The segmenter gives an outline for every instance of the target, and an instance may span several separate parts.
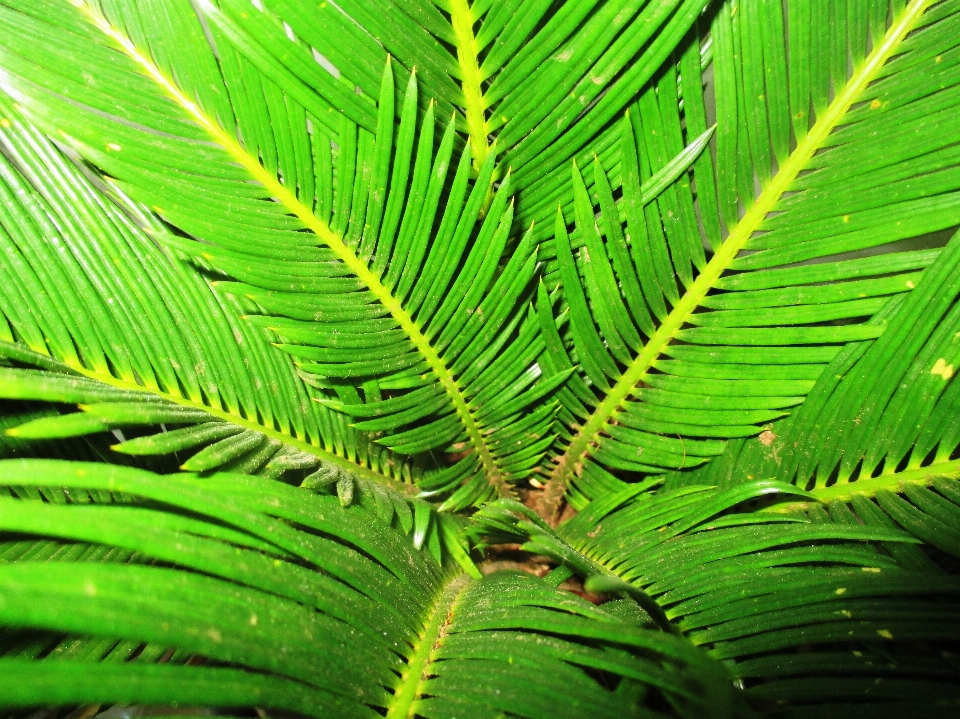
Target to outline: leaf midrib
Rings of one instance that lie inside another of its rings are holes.
[[[473,164],[477,172],[482,168],[489,150],[484,103],[481,85],[482,77],[479,66],[476,41],[473,31],[474,17],[468,0],[450,0],[451,21],[456,41],[457,55],[462,74],[462,88],[465,100],[464,108],[471,145]]]
[[[119,44],[122,50],[147,73],[150,78],[164,89],[174,102],[181,107],[238,163],[269,191],[271,195],[315,233],[351,270],[392,315],[430,366],[450,400],[481,462],[489,482],[496,487],[500,495],[508,494],[506,482],[491,451],[484,440],[482,431],[474,419],[469,405],[450,370],[408,313],[390,291],[354,252],[324,223],[320,220],[255,159],[249,155],[237,141],[222,130],[216,122],[207,117],[199,106],[182,93],[172,80],[168,79],[152,61],[140,52],[129,38],[84,4],[67,0],[81,11],[95,27]]]
[[[455,605],[464,590],[471,582],[470,576],[464,574],[456,577],[442,590],[434,605],[423,632],[415,648],[401,677],[392,702],[387,709],[386,719],[412,719],[415,715],[415,705],[422,693],[423,685],[429,677],[429,669],[435,650],[446,634]]]
[[[104,384],[128,391],[140,393],[148,392],[177,405],[201,410],[217,418],[248,430],[252,430],[328,462],[359,476],[387,485],[405,495],[412,495],[420,492],[413,485],[398,481],[363,465],[354,462],[283,432],[230,412],[207,405],[201,402],[121,379],[89,369],[77,363],[67,363],[68,367],[84,376]]]
[[[824,486],[816,487],[809,491],[818,501],[824,503],[838,501],[847,503],[855,497],[875,497],[881,490],[899,493],[904,485],[928,486],[936,479],[947,479],[956,480],[960,479],[960,459],[935,463],[925,467],[905,470],[897,473],[883,474],[876,477],[861,479],[851,482],[840,482],[828,487]],[[809,507],[811,502],[794,502],[781,504],[765,509],[769,512],[789,512]]]
[[[652,365],[743,248],[766,216],[804,168],[875,75],[910,31],[931,0],[913,0],[888,30],[882,42],[876,46],[844,86],[756,200],[697,278],[604,399],[576,433],[563,454],[557,459],[540,503],[543,510],[554,523],[571,476],[580,472],[593,443],[597,442],[604,428],[621,410],[621,405],[646,376]]]

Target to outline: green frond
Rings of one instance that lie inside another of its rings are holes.
[[[454,509],[510,492],[510,485],[533,471],[547,445],[552,416],[522,430],[543,439],[539,452],[519,451],[505,440],[539,392],[528,389],[538,378],[538,325],[520,311],[537,264],[535,244],[527,237],[505,258],[513,217],[509,175],[499,186],[476,237],[470,238],[488,193],[494,161],[491,155],[470,188],[470,148],[453,162],[454,122],[435,148],[432,103],[417,122],[417,80],[410,78],[394,138],[393,71],[389,63],[384,71],[375,133],[341,116],[334,165],[332,140],[318,122],[309,134],[307,120],[315,117],[289,93],[282,99],[299,120],[251,114],[252,103],[221,61],[222,76],[194,83],[191,73],[213,72],[213,48],[198,46],[199,20],[174,1],[152,16],[140,12],[138,25],[125,15],[82,5],[79,12],[100,33],[89,62],[109,62],[123,80],[110,88],[91,90],[86,103],[123,102],[132,87],[149,86],[158,99],[157,114],[130,125],[113,116],[94,115],[64,100],[74,87],[66,78],[56,94],[34,87],[27,78],[53,56],[18,48],[29,58],[10,63],[18,78],[9,88],[34,119],[53,133],[66,123],[65,141],[104,170],[124,192],[197,241],[164,230],[153,234],[167,246],[201,259],[236,280],[219,289],[253,302],[255,322],[276,335],[278,348],[294,358],[306,383],[339,395],[325,405],[356,418],[355,427],[378,434],[379,443],[406,454],[442,449],[471,455],[430,485],[429,491],[456,490],[445,506]],[[181,39],[210,58],[203,61],[158,55],[140,41],[137,28],[153,25],[174,45]],[[20,15],[16,19],[49,44],[63,44],[59,29]],[[270,134],[277,149],[276,162],[248,137],[264,141]],[[176,174],[173,184],[154,181],[161,171]],[[51,111],[70,119],[53,128]],[[260,76],[255,64],[246,70],[267,84],[271,75]],[[210,95],[211,86],[227,93]]]
[[[59,384],[63,397],[51,387],[32,399],[77,403],[146,401],[171,412],[224,421],[258,439],[238,461],[251,458],[259,450],[304,452],[386,481],[411,482],[421,471],[382,448],[316,401],[325,395],[302,382],[291,362],[269,348],[262,330],[237,319],[238,309],[211,291],[210,283],[171,253],[162,252],[129,216],[105,200],[92,184],[4,98],[0,97],[4,122],[0,134],[11,159],[0,158],[1,190],[7,199],[0,224],[0,241],[5,244],[0,307],[23,348],[4,342],[2,357],[65,375]],[[100,431],[92,415],[47,420],[61,427],[46,436],[76,436]],[[123,208],[154,232],[161,226],[115,186],[111,188]],[[201,436],[177,449],[200,446],[215,439]],[[135,424],[158,424],[171,419],[141,417]],[[75,422],[72,435],[64,423]],[[15,387],[7,397],[19,398]],[[68,392],[64,383],[79,385]],[[129,416],[117,426],[132,424]],[[270,458],[264,451],[260,466]]]
[[[253,12],[245,0],[219,0],[200,3],[206,19],[238,53],[300,104],[308,86],[368,132],[376,129],[373,100],[380,97],[381,67],[390,58],[403,88],[415,73],[429,98],[435,99],[442,118],[458,110],[457,126],[467,136],[476,173],[480,171],[489,153],[498,156],[498,178],[512,168],[524,227],[548,217],[559,197],[568,202],[569,188],[563,166],[573,157],[583,160],[609,141],[609,123],[632,101],[635,91],[651,78],[708,4],[705,0],[672,0],[660,4],[624,0],[569,3],[557,9],[542,0],[521,0],[494,4],[464,0],[435,3],[424,0],[351,0],[334,4],[263,0]]]
[[[828,31],[831,16],[788,7],[799,16],[786,25],[779,4],[748,2],[720,7],[709,28],[716,93],[716,150],[696,157],[691,173],[648,203],[640,185],[705,125],[700,42],[691,41],[676,65],[666,65],[657,84],[644,92],[622,123],[622,200],[617,208],[604,166],[594,162],[595,185],[590,193],[574,164],[575,221],[584,245],[575,255],[563,212],[557,217],[555,251],[569,325],[554,343],[582,368],[564,399],[566,432],[555,452],[543,508],[554,515],[565,490],[572,486],[575,507],[622,485],[609,470],[652,473],[695,467],[724,452],[725,440],[756,435],[800,403],[848,342],[865,346],[886,332],[901,295],[926,282],[927,292],[941,292],[940,279],[927,272],[938,251],[899,252],[891,243],[955,225],[958,184],[952,147],[956,140],[956,92],[933,66],[956,47],[957,13],[919,0],[895,7],[891,22],[846,35],[840,47]],[[833,52],[858,58],[854,64],[820,62]],[[809,37],[786,34],[798,22],[809,28]],[[803,451],[820,456],[821,445],[813,440]],[[914,325],[906,319],[896,333],[911,334]],[[843,451],[843,441],[834,434],[833,453]]]
[[[57,409],[47,404],[36,402],[14,402],[0,401],[0,459],[29,458],[70,459],[82,461],[95,461],[109,450],[85,439],[57,439],[53,440],[16,438],[7,434],[8,430],[26,423],[58,415]]]
[[[806,492],[783,482],[760,480],[724,490],[693,485],[650,495],[642,483],[592,502],[557,531],[503,501],[481,511],[478,531],[496,541],[521,541],[530,551],[546,554],[587,579],[586,587],[633,599],[646,609],[654,622],[659,614],[672,628],[708,654],[727,663],[753,708],[786,716],[906,716],[958,702],[954,669],[947,651],[942,658],[919,647],[918,642],[947,649],[956,639],[959,627],[953,606],[960,584],[929,559],[915,539],[875,512],[854,515],[842,505],[812,506],[806,514],[746,511],[737,508],[758,497],[779,499],[812,498]]]
[[[949,716],[959,705],[960,581],[960,232],[960,0],[0,0],[0,715],[56,711],[75,719],[175,706],[180,714],[415,719],[696,719]]]
[[[6,676],[17,680],[0,684],[0,701],[5,707],[106,702],[197,703],[213,706],[247,705],[295,711],[310,716],[414,716],[484,715],[508,710],[518,716],[650,716],[650,706],[667,700],[683,716],[731,716],[738,704],[721,666],[674,637],[645,629],[528,575],[505,571],[477,580],[448,573],[363,509],[276,483],[239,475],[164,475],[106,465],[35,461],[0,462],[0,486],[56,485],[121,493],[128,501],[112,505],[54,505],[12,498],[0,500],[0,529],[23,536],[26,541],[0,543],[0,622],[41,639],[53,632],[101,642],[98,653],[82,657],[45,658],[11,650],[0,661]],[[194,660],[157,666],[154,651],[134,662],[111,656],[120,647],[167,647]],[[22,544],[44,545],[42,538],[88,553],[83,562],[56,552],[22,552]],[[91,555],[96,546],[111,551]]]
[[[955,411],[957,387],[953,379],[960,319],[956,306],[960,291],[957,276],[960,265],[960,236],[955,236],[917,281],[917,287],[883,313],[884,334],[873,343],[854,343],[843,349],[825,370],[802,407],[788,419],[773,423],[761,437],[734,443],[714,464],[696,472],[669,474],[667,484],[675,487],[692,480],[725,486],[756,476],[773,476],[794,483],[828,499],[847,499],[856,494],[870,495],[878,489],[896,489],[904,482],[928,484],[935,478],[954,476],[956,451],[960,444]]]
[[[771,424],[761,437],[731,443],[726,452],[711,464],[694,472],[668,474],[665,483],[668,488],[707,483],[726,488],[759,477],[772,477],[805,488],[812,497],[843,509],[847,504],[864,523],[879,518],[954,556],[960,554],[960,545],[951,524],[957,517],[955,484],[960,471],[956,455],[960,440],[956,426],[956,386],[952,381],[960,319],[957,309],[960,236],[955,236],[923,275],[916,289],[890,310],[884,320],[887,330],[873,343],[854,343],[843,349],[821,376],[804,405],[788,418]]]
[[[154,459],[171,455],[179,459],[163,463],[164,470],[173,471],[178,463],[183,470],[202,473],[219,472],[239,473],[292,482],[302,481],[302,486],[322,492],[335,492],[344,506],[355,503],[375,513],[381,521],[411,536],[416,548],[428,551],[439,561],[449,555],[474,572],[455,517],[438,515],[428,503],[414,496],[416,486],[391,480],[335,455],[322,456],[315,448],[274,432],[268,434],[257,429],[258,425],[212,411],[208,407],[196,408],[165,400],[154,393],[112,387],[69,372],[68,368],[46,358],[44,371],[20,368],[0,368],[0,398],[79,405],[80,412],[60,412],[51,408],[8,416],[4,439],[9,447],[4,456],[33,456],[78,459],[97,459],[96,448],[107,461],[124,464],[124,459]],[[93,447],[52,441],[76,437],[91,438]],[[22,361],[32,359],[30,352],[12,346],[9,353]],[[119,440],[108,432],[117,431],[136,436]],[[15,447],[18,441],[27,447]]]

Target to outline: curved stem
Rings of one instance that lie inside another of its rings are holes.
[[[652,365],[745,245],[764,219],[795,180],[879,70],[910,31],[931,0],[913,0],[887,32],[882,42],[876,45],[860,67],[854,73],[796,148],[728,237],[612,389],[576,433],[551,473],[541,503],[541,509],[551,523],[556,523],[559,510],[571,477],[579,474],[593,444],[597,442],[608,423],[615,420],[623,404],[645,378]]]
[[[424,358],[448,396],[489,479],[502,493],[506,484],[501,473],[465,398],[450,370],[410,315],[382,282],[354,252],[323,222],[291,192],[279,182],[276,176],[265,168],[240,145],[238,141],[227,133],[194,102],[144,54],[140,52],[127,36],[111,26],[107,20],[86,6],[73,2],[97,28],[120,45],[124,52],[210,135],[224,150],[292,214],[302,221],[307,228],[314,232],[361,281],[392,315]]]

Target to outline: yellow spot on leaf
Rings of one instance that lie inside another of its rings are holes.
[[[121,146],[115,143],[109,143],[106,147],[110,150],[117,151],[121,151]]]
[[[913,289],[915,288],[915,284],[911,281],[907,280],[905,284],[909,289]]]
[[[5,119],[0,119],[0,126],[2,126],[5,128],[7,128],[11,126],[11,124],[9,120],[4,118]]]
[[[880,107],[881,103],[879,99],[876,99],[871,102],[870,107],[872,109],[876,109]]]
[[[222,637],[220,632],[214,628],[210,628],[207,633],[211,640],[218,643],[222,641]]]
[[[843,218],[843,222],[848,224],[850,217],[849,215],[844,215]]]
[[[877,634],[882,637],[888,639],[894,639],[892,634],[889,630],[884,629],[880,630],[877,630]]]
[[[251,614],[249,621],[250,625],[252,626],[256,626],[258,622],[258,618],[256,614]]]
[[[844,594],[847,591],[845,587],[841,587],[841,588],[836,589],[835,594],[840,595]]]
[[[863,572],[872,573],[880,573],[882,569],[875,567],[863,567],[862,570]]]
[[[930,372],[932,374],[941,376],[945,381],[950,379],[954,373],[954,367],[952,364],[948,364],[944,358],[939,358],[934,365]]]
[[[97,595],[97,589],[95,585],[92,581],[87,581],[84,586],[84,591],[87,596],[93,597]]]
[[[852,618],[852,612],[848,610],[841,610],[842,611],[840,613],[844,616],[848,618]]]

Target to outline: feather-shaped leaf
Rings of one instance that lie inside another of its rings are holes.
[[[928,53],[950,53],[957,43],[958,14],[919,0],[895,6],[891,24],[845,38],[842,48],[859,59],[854,65],[810,65],[810,58],[830,55],[830,13],[808,17],[810,37],[788,35],[780,4],[751,1],[721,7],[709,27],[716,87],[716,153],[702,153],[693,166],[696,196],[687,177],[647,204],[639,183],[683,146],[680,99],[688,135],[705,127],[699,43],[692,41],[675,68],[667,65],[657,86],[646,91],[623,122],[624,200],[617,208],[599,162],[592,196],[574,165],[575,213],[558,215],[556,235],[557,274],[569,311],[571,353],[591,390],[565,402],[568,429],[556,454],[544,500],[545,513],[556,513],[563,491],[572,485],[575,507],[619,484],[608,470],[655,473],[696,466],[723,452],[725,439],[751,436],[801,402],[846,343],[868,341],[882,335],[899,294],[913,290],[938,251],[900,252],[890,243],[955,225],[959,185],[950,148],[958,140],[955,122],[933,131],[930,117],[949,117],[957,111],[953,84],[927,69]],[[583,241],[579,252],[568,239],[566,220],[574,218]],[[941,281],[924,273],[931,290]],[[790,67],[787,73],[785,44],[790,42]],[[844,253],[881,248],[859,257]],[[923,135],[922,145],[902,139]],[[913,329],[908,321],[897,333]]]
[[[319,111],[286,82],[287,75],[240,52],[235,58],[244,77],[262,84],[270,114],[256,113],[246,84],[238,85],[224,57],[217,61],[189,2],[167,2],[151,10],[128,5],[78,6],[85,36],[61,37],[63,29],[20,12],[5,11],[43,44],[80,50],[92,41],[88,65],[109,62],[119,82],[80,93],[86,106],[123,103],[131,88],[144,87],[156,99],[156,112],[132,127],[116,115],[93,114],[66,99],[78,90],[72,78],[43,91],[29,80],[34,73],[48,71],[52,53],[35,52],[13,40],[8,47],[8,87],[35,121],[54,134],[64,125],[51,114],[68,113],[65,141],[111,176],[113,183],[195,240],[157,228],[154,235],[167,246],[203,260],[235,280],[219,289],[249,303],[251,320],[276,334],[278,347],[294,357],[307,384],[339,395],[325,405],[357,418],[356,427],[377,433],[380,443],[407,454],[441,449],[470,455],[430,484],[430,492],[456,490],[446,504],[454,509],[510,492],[509,486],[536,468],[541,452],[517,452],[515,444],[503,441],[537,395],[523,394],[540,376],[538,324],[520,309],[537,264],[535,246],[529,235],[505,258],[513,218],[509,175],[499,185],[476,236],[471,236],[490,189],[494,156],[484,163],[476,182],[470,182],[470,148],[454,159],[455,122],[451,121],[436,143],[433,103],[418,119],[416,78],[411,74],[395,129],[393,70],[389,61],[383,72],[374,128],[348,112],[341,117],[336,135],[320,122]],[[219,9],[204,5],[216,45],[227,57],[246,35],[232,32],[230,2]],[[166,54],[146,40],[161,35],[169,46],[185,44],[196,57]],[[547,442],[552,417],[546,415],[526,430]],[[499,408],[519,397],[526,399],[505,415]],[[282,119],[273,113],[272,95],[284,110]],[[263,154],[269,134],[277,154]],[[156,183],[154,177],[172,173],[173,182]],[[255,12],[248,17],[255,24],[267,21]]]
[[[730,716],[738,703],[720,665],[675,637],[643,628],[529,575],[507,571],[477,580],[446,571],[359,507],[342,508],[337,500],[255,478],[225,474],[202,479],[187,475],[162,477],[133,469],[74,463],[11,461],[0,463],[0,485],[51,485],[122,492],[131,501],[122,505],[51,505],[30,500],[0,499],[0,527],[38,544],[44,536],[81,548],[96,545],[136,554],[137,562],[93,557],[78,562],[58,555],[9,557],[0,567],[0,623],[24,629],[168,647],[205,659],[184,667],[96,661],[96,657],[58,662],[24,655],[0,658],[6,676],[17,680],[0,684],[0,704],[6,707],[99,702],[198,703],[221,706],[251,705],[296,711],[309,716],[372,717],[483,715],[505,709],[518,716],[647,716],[658,701],[673,704],[681,716]],[[0,549],[10,556],[8,541]]]
[[[917,646],[918,641],[949,648],[960,630],[954,603],[960,584],[931,561],[910,535],[896,527],[874,508],[856,516],[842,505],[813,506],[806,514],[740,511],[743,502],[763,496],[790,500],[809,496],[783,481],[748,482],[723,491],[697,484],[650,495],[642,483],[594,501],[556,531],[527,510],[502,501],[481,510],[479,531],[495,541],[520,541],[531,551],[547,555],[587,579],[586,588],[633,600],[647,611],[650,623],[664,623],[712,656],[726,661],[744,686],[746,699],[761,712],[776,707],[777,716],[839,716],[852,710],[867,715],[906,716],[958,701],[954,669],[947,649],[942,658]]]

